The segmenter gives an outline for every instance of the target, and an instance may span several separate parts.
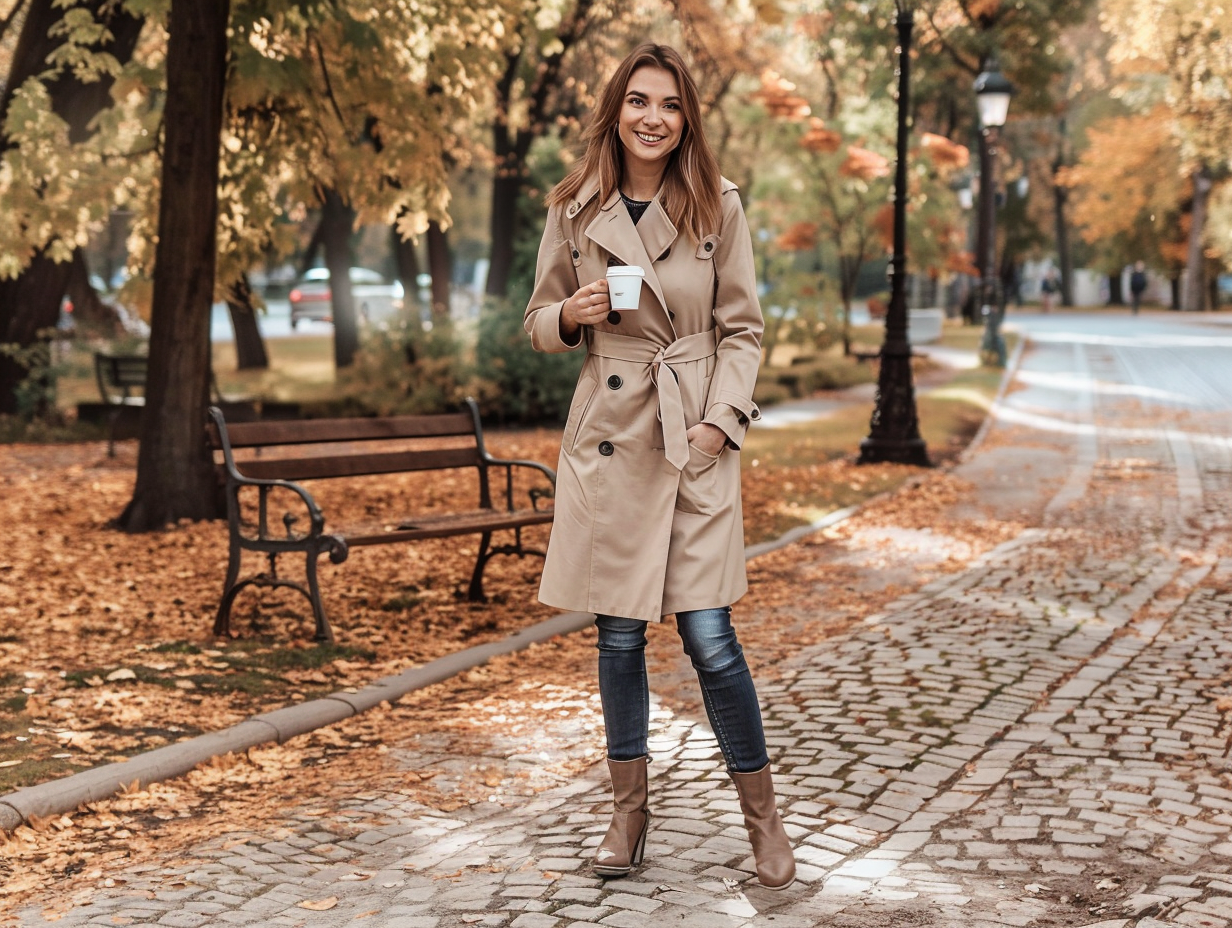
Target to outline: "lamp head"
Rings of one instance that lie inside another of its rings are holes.
[[[1004,125],[1007,118],[1010,99],[1016,90],[993,60],[989,62],[985,70],[978,75],[974,83],[981,125],[985,128],[998,128]]]

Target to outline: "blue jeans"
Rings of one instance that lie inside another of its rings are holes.
[[[729,770],[742,773],[755,772],[768,764],[762,718],[753,681],[730,618],[730,606],[678,613],[675,620],[685,651],[697,673],[707,714]],[[599,614],[597,618],[599,661],[599,686],[607,736],[608,756],[614,760],[629,760],[648,754],[649,694],[645,657],[647,622]]]

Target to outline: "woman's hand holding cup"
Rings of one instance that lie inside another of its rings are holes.
[[[571,341],[582,325],[593,325],[605,320],[611,309],[606,278],[601,278],[580,288],[563,303],[560,320],[560,328],[562,336]]]

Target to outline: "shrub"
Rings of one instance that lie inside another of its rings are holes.
[[[862,364],[850,358],[826,357],[796,358],[787,368],[763,367],[759,377],[755,398],[757,402],[769,404],[791,398],[805,398],[820,390],[842,389],[859,384],[871,382],[876,379],[876,369],[874,365]]]
[[[463,348],[450,323],[439,323],[427,332],[417,323],[402,322],[387,329],[368,333],[350,367],[338,372],[338,396],[334,399],[306,406],[304,411],[307,416],[342,416],[428,414],[456,410],[468,395],[484,401],[489,386],[475,376],[474,368],[466,362]]]
[[[484,412],[506,422],[533,424],[544,422],[561,422],[566,418],[584,357],[582,350],[553,354],[535,351],[523,326],[523,313],[509,302],[493,300],[484,305],[480,318],[476,354],[477,368],[490,386]]]
[[[753,398],[759,407],[769,407],[793,398],[792,393],[784,386],[772,380],[759,378],[755,386]]]

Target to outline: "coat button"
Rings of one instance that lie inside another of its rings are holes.
[[[703,247],[706,252],[712,251],[714,246],[713,242],[706,242]]]
[[[604,440],[598,446],[599,453],[604,456],[611,456],[614,452],[614,445],[609,441]]]
[[[760,413],[759,409],[755,407],[751,412],[751,418],[755,420],[760,419]]]
[[[675,317],[675,313],[674,312],[669,310],[669,320],[670,320],[674,321]]]
[[[742,426],[748,425],[748,418],[745,414],[741,413],[738,416],[738,423]]]
[[[615,310],[611,310],[607,317],[607,321],[612,325],[618,325],[621,320],[621,316],[619,312]]]
[[[669,256],[671,251],[670,247],[656,260],[661,261],[666,260]]]
[[[623,384],[622,378],[618,375],[612,374],[607,380],[607,385],[610,390],[619,390]]]
[[[572,256],[575,260],[576,259],[580,258],[580,253],[578,250],[574,249],[572,252]]]

